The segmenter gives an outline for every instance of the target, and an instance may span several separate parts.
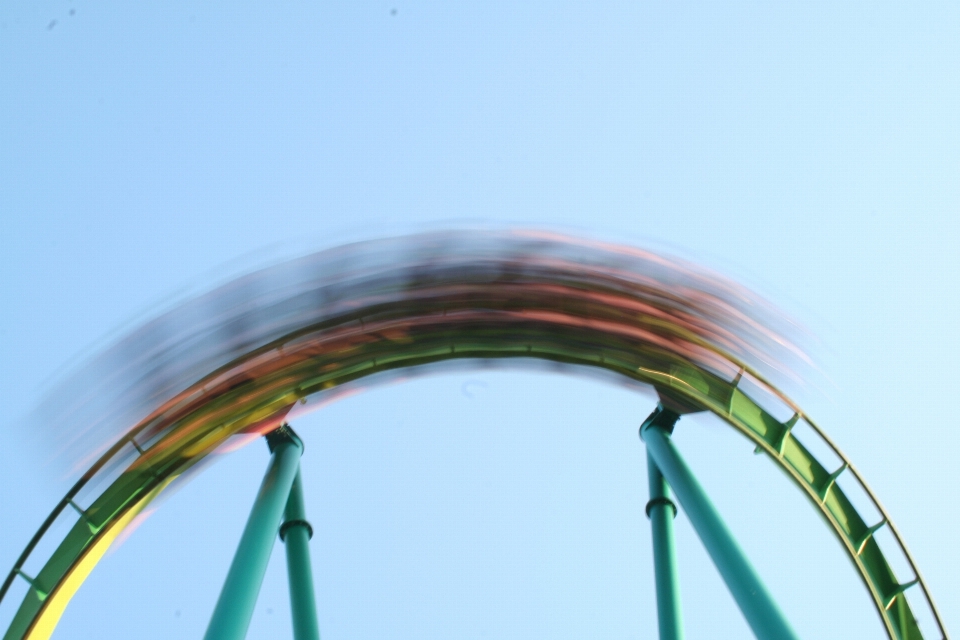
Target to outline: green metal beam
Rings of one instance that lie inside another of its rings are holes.
[[[659,405],[641,427],[640,434],[657,466],[674,490],[680,503],[756,637],[761,640],[799,640],[760,579],[695,477],[673,444],[669,434],[680,415]]]
[[[659,634],[660,640],[684,640],[676,552],[674,541],[673,520],[677,513],[677,508],[672,500],[669,486],[649,452],[647,463],[650,492],[650,499],[646,507],[646,512],[651,521],[657,601]]]
[[[266,436],[272,456],[246,525],[205,636],[206,640],[243,640],[247,632],[275,540],[283,511],[299,468],[302,443],[293,431],[285,425]]]
[[[279,530],[281,540],[285,543],[294,637],[295,640],[320,640],[309,548],[309,541],[313,533],[311,525],[307,522],[304,505],[301,476],[298,470],[289,494],[284,513],[284,521]]]
[[[69,599],[99,558],[98,548],[119,532],[168,485],[226,442],[231,435],[270,419],[284,417],[299,399],[367,376],[459,358],[534,358],[604,369],[639,383],[650,384],[699,409],[709,411],[760,447],[820,512],[868,589],[890,640],[938,639],[948,637],[927,587],[890,517],[848,459],[809,417],[746,368],[746,374],[775,396],[783,398],[796,412],[791,419],[781,423],[746,389],[739,388],[740,375],[730,381],[694,364],[681,362],[644,344],[637,345],[621,335],[549,325],[496,327],[496,322],[478,323],[472,315],[479,307],[500,305],[499,298],[481,304],[471,299],[469,307],[444,307],[449,313],[431,315],[451,323],[410,334],[411,343],[368,325],[360,346],[352,342],[340,348],[309,349],[310,358],[290,360],[286,345],[306,339],[304,333],[294,333],[209,374],[183,393],[192,400],[142,422],[109,449],[70,490],[34,536],[0,585],[0,601],[5,605],[27,562],[40,568],[29,572],[33,585],[23,596],[3,640],[19,640],[41,629],[53,629]],[[835,478],[837,466],[828,467],[792,433],[793,425],[803,425],[847,467],[842,476],[854,491],[865,493],[867,512],[877,511],[879,519],[868,519]],[[102,481],[104,488],[93,493],[83,515],[64,536],[51,526],[79,493]],[[371,314],[386,313],[381,306],[359,310],[317,331],[318,337],[360,324]],[[275,349],[276,369],[251,383],[247,367],[251,358],[265,358],[269,349]],[[919,628],[913,611],[930,609],[935,623],[925,634]],[[881,523],[893,534],[890,549],[881,548],[874,534]],[[907,558],[907,576],[898,576],[891,566],[891,557]],[[131,463],[129,455],[133,437],[140,444],[132,447],[143,452]],[[107,482],[107,470],[124,469],[120,476]],[[754,496],[764,488],[750,488]]]

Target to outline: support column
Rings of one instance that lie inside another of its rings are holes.
[[[309,541],[312,537],[313,529],[306,519],[302,488],[301,476],[298,469],[285,508],[283,523],[280,527],[279,533],[281,540],[285,543],[294,637],[295,640],[320,640],[309,548]]]
[[[756,637],[761,640],[799,640],[738,545],[693,474],[675,447],[669,435],[679,415],[660,405],[640,428],[640,435],[646,444],[648,452],[675,492],[680,503]]]
[[[677,513],[677,507],[671,499],[671,493],[668,485],[652,457],[648,452],[647,463],[650,491],[650,499],[646,507],[646,512],[651,522],[657,602],[659,634],[660,640],[683,640],[683,631],[676,552],[674,540],[673,520]]]
[[[243,640],[248,628],[277,533],[281,517],[299,466],[302,444],[298,437],[286,424],[266,436],[272,456],[246,525],[205,636],[206,640]]]

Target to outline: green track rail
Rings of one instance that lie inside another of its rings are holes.
[[[27,580],[30,586],[4,636],[6,640],[49,636],[70,597],[113,537],[173,480],[223,445],[231,435],[274,427],[299,400],[339,389],[370,375],[457,359],[478,360],[528,358],[602,369],[639,384],[654,386],[660,394],[699,410],[710,411],[748,438],[791,478],[822,514],[860,575],[892,640],[948,637],[925,584],[891,520],[854,467],[818,426],[797,408],[791,419],[782,422],[741,388],[745,381],[793,407],[785,397],[731,355],[719,354],[741,372],[726,377],[653,344],[600,323],[586,322],[576,326],[517,308],[517,301],[492,296],[461,301],[432,298],[429,304],[417,306],[404,302],[376,304],[289,333],[215,370],[145,419],[97,461],[60,503],[24,551],[3,584],[0,599],[6,596],[13,580]],[[34,577],[22,572],[26,562],[57,517],[74,508],[79,518]],[[866,521],[837,482],[841,478],[860,487],[881,517],[877,522]],[[802,423],[841,461],[837,468],[829,468],[811,453],[813,443],[802,443],[793,432]],[[80,491],[121,468],[123,472],[83,509],[73,501]],[[913,614],[916,606],[929,608],[937,628],[922,632]],[[885,526],[892,534],[893,548],[883,548],[873,535]],[[898,554],[913,574],[896,576],[890,562]],[[603,313],[602,305],[589,311],[591,318]],[[526,302],[550,311],[548,302]]]

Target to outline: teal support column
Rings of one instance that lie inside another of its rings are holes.
[[[641,426],[640,434],[657,466],[675,492],[680,503],[756,637],[761,640],[799,640],[795,634],[691,471],[676,449],[669,435],[679,415],[660,405]]]
[[[266,473],[255,501],[204,638],[210,640],[241,640],[245,637],[277,534],[280,520],[299,466],[302,444],[298,437],[288,426],[284,425],[266,436],[272,455]]]
[[[660,640],[683,640],[683,631],[676,552],[674,540],[673,520],[677,513],[677,507],[671,499],[671,492],[667,483],[649,452],[647,463],[650,492],[650,499],[646,507],[646,512],[651,522],[657,602],[658,622]]]
[[[309,548],[309,541],[312,537],[313,529],[306,519],[300,471],[298,471],[293,482],[285,508],[284,521],[279,530],[280,539],[285,543],[294,637],[295,640],[320,640]]]

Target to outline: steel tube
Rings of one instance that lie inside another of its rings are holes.
[[[319,640],[320,637],[309,549],[309,541],[312,536],[312,528],[306,520],[302,488],[301,476],[298,469],[289,494],[280,531],[285,545],[294,636],[294,640]]]
[[[676,551],[674,539],[673,520],[676,514],[676,507],[672,500],[669,486],[649,452],[647,462],[650,496],[646,511],[651,522],[657,602],[658,622],[660,640],[683,640],[683,630]]]
[[[288,429],[281,427],[280,431],[286,430],[290,435],[275,438],[276,444],[271,444],[272,456],[246,525],[205,635],[207,640],[241,640],[245,637],[254,609],[278,530],[280,520],[299,466],[302,444]]]
[[[641,428],[640,434],[650,455],[675,492],[680,503],[756,637],[761,640],[799,640],[733,537],[697,480],[680,455],[663,426],[656,424],[656,412]]]

